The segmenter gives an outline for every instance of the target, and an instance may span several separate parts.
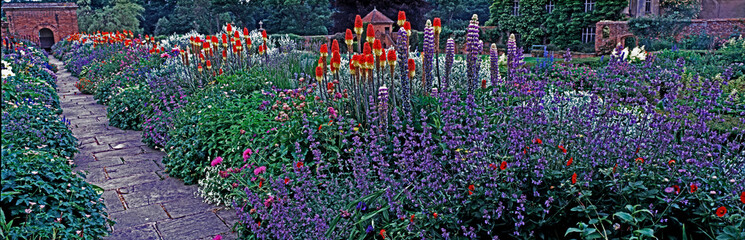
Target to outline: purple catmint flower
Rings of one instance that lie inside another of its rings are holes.
[[[571,52],[569,48],[568,47],[563,55],[564,60],[567,64],[572,61],[572,56]]]
[[[401,83],[401,91],[404,109],[407,111],[410,109],[410,100],[409,102],[410,94],[410,83],[408,75],[408,69],[403,66],[407,66],[409,57],[408,40],[408,36],[406,30],[400,27],[397,39],[397,47],[396,51],[398,55],[398,64],[400,73]]]
[[[490,76],[491,84],[492,86],[496,86],[499,80],[499,64],[498,62],[499,58],[498,51],[496,45],[497,44],[491,44],[490,49]]]
[[[453,39],[449,38],[447,41],[446,47],[445,68],[445,78],[443,84],[444,85],[442,88],[444,92],[447,89],[449,82],[454,60],[455,50],[455,43]]]
[[[479,48],[479,25],[478,16],[474,14],[467,29],[466,43],[467,59],[468,94],[473,94],[473,91],[478,83],[478,71],[477,62],[479,58],[478,56],[481,51]]]

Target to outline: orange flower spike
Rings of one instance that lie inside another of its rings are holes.
[[[435,35],[439,35],[441,32],[442,27],[441,26],[441,19],[439,18],[434,18],[433,24],[434,32]]]
[[[373,43],[373,52],[376,56],[376,57],[380,58],[380,56],[382,53],[382,44],[380,40],[379,39],[375,39]]]
[[[337,40],[335,38],[332,42],[331,49],[332,54],[334,52],[340,52],[339,44]]]
[[[262,38],[265,44],[267,42],[268,38],[268,36],[266,30],[262,30]]]
[[[414,59],[408,59],[408,65],[409,77],[412,78],[415,76],[416,65]]]
[[[222,44],[223,47],[226,48],[227,48],[228,44],[227,40],[227,36],[224,32],[221,36]]]
[[[375,32],[372,24],[368,24],[367,26],[366,37],[366,41],[369,42],[373,42],[375,39]]]
[[[387,55],[385,49],[381,49],[381,53],[379,55],[379,61],[382,67],[385,67],[387,65],[387,61],[386,56]]]
[[[396,51],[393,49],[392,49],[387,52],[387,58],[389,66],[394,67],[396,66],[396,62],[397,58]]]
[[[406,21],[406,16],[404,11],[399,11],[398,14],[398,18],[397,25],[400,27],[402,27]]]
[[[234,34],[234,38],[236,39],[240,39],[240,35],[239,31],[235,31]]]
[[[345,43],[350,50],[353,43],[353,34],[351,30],[350,29],[346,29],[345,36]]]
[[[354,30],[357,35],[361,37],[363,30],[363,24],[362,19],[360,15],[356,15],[355,17]]]
[[[317,66],[315,72],[316,77],[317,81],[319,81],[320,82],[323,78],[323,67],[321,66]]]
[[[233,31],[232,26],[230,23],[228,23],[226,29],[228,33],[232,34]]]
[[[353,56],[353,61],[356,68],[361,68],[363,59],[362,55],[361,55],[358,54]]]
[[[325,57],[328,56],[328,49],[326,44],[322,44],[320,47],[320,53],[321,57]]]
[[[351,61],[349,62],[350,74],[355,75],[356,75],[356,73],[355,62],[353,61]]]
[[[332,57],[331,62],[333,66],[333,67],[338,69],[340,66],[341,59],[340,58],[340,54],[338,50],[337,48],[337,50],[332,52]]]
[[[239,52],[242,51],[242,45],[240,40],[238,38],[235,42],[235,46],[237,51]]]
[[[213,47],[217,48],[216,47],[218,46],[219,42],[217,36],[212,36],[211,39]]]
[[[201,64],[199,65],[198,66],[198,72],[201,73],[203,72],[203,68]]]
[[[245,38],[249,38],[249,30],[245,27],[244,26],[242,33],[243,32],[244,39]]]
[[[372,54],[369,54],[365,55],[365,66],[368,70],[372,70],[375,65],[375,56],[374,58]]]
[[[410,22],[406,21],[403,26],[406,31],[408,36],[411,36],[412,32],[411,30],[411,26]]]
[[[365,55],[370,54],[372,53],[370,44],[369,42],[365,42],[363,45],[363,54]]]
[[[571,180],[572,184],[576,184],[577,180],[577,175],[578,174],[574,173],[571,178]]]
[[[205,42],[202,42],[202,48],[203,50],[207,50],[210,49],[210,45],[207,41],[203,41]]]
[[[251,39],[246,35],[245,40],[246,49],[249,50],[251,49],[252,43]]]
[[[206,60],[206,66],[207,70],[211,70],[212,66],[212,64],[210,60]]]

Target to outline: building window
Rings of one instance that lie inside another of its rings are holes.
[[[519,0],[513,0],[512,15],[515,16],[520,16],[519,11],[520,6],[519,5]]]
[[[583,28],[582,37],[582,41],[583,43],[587,43],[594,42],[595,40],[595,27],[586,27],[588,28]]]
[[[651,13],[652,9],[651,10],[652,6],[652,0],[645,0],[644,3],[645,13]]]
[[[585,0],[585,12],[589,12],[594,10],[595,3],[594,0]]]
[[[546,6],[545,7],[547,12],[550,13],[554,10],[555,6],[553,1],[551,0],[550,0]]]

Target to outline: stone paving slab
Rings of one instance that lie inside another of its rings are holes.
[[[149,147],[142,143],[142,131],[122,130],[108,125],[106,106],[97,104],[93,96],[80,93],[74,86],[76,81],[58,60],[50,56],[50,63],[58,65],[58,92],[63,112],[63,116],[71,122],[73,135],[78,138],[79,153],[74,156],[75,170],[87,172],[86,181],[103,188],[103,197],[109,218],[117,222],[109,227],[112,232],[106,239],[210,239],[219,233],[225,239],[237,239],[236,235],[230,232],[230,228],[238,219],[234,210],[204,203],[201,198],[196,196],[197,185],[186,186],[180,180],[168,177],[164,172],[163,158],[166,153]]]

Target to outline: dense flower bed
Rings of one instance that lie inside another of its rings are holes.
[[[108,108],[130,108],[147,98],[143,112],[125,114],[143,114],[144,141],[167,152],[164,162],[170,175],[199,185],[199,192],[208,202],[224,204],[237,208],[240,219],[236,229],[248,239],[415,238],[529,239],[542,238],[700,238],[743,239],[745,198],[745,106],[745,81],[742,58],[732,57],[745,52],[745,40],[734,39],[718,52],[703,56],[672,50],[655,53],[618,48],[613,55],[588,64],[560,63],[544,58],[535,68],[525,65],[512,37],[502,61],[494,45],[487,60],[480,55],[478,19],[473,19],[468,29],[467,55],[455,57],[453,40],[445,48],[445,54],[435,55],[439,24],[427,24],[423,53],[409,52],[404,14],[395,48],[385,49],[370,35],[365,44],[352,42],[350,29],[348,49],[360,49],[352,53],[339,53],[338,42],[321,46],[320,55],[280,48],[257,32],[234,30],[229,24],[216,36],[189,34],[155,42],[115,34],[79,35],[55,46],[57,54],[70,56],[69,63],[88,58],[83,53],[138,48],[142,59],[160,58],[165,63],[132,81],[140,87],[126,95],[138,101],[120,101]],[[95,42],[114,37],[116,43],[93,46]],[[114,69],[89,78],[109,78]],[[97,85],[95,91],[112,91],[108,85]],[[363,33],[361,19],[357,33]]]
[[[96,187],[85,182],[83,176],[73,171],[71,165],[73,156],[77,151],[77,141],[68,127],[70,123],[66,119],[58,117],[61,111],[56,90],[56,77],[45,53],[23,42],[16,42],[11,39],[4,39],[2,49],[2,166],[2,213],[0,217],[1,237],[8,239],[82,239],[99,238],[107,234],[105,206]]]

